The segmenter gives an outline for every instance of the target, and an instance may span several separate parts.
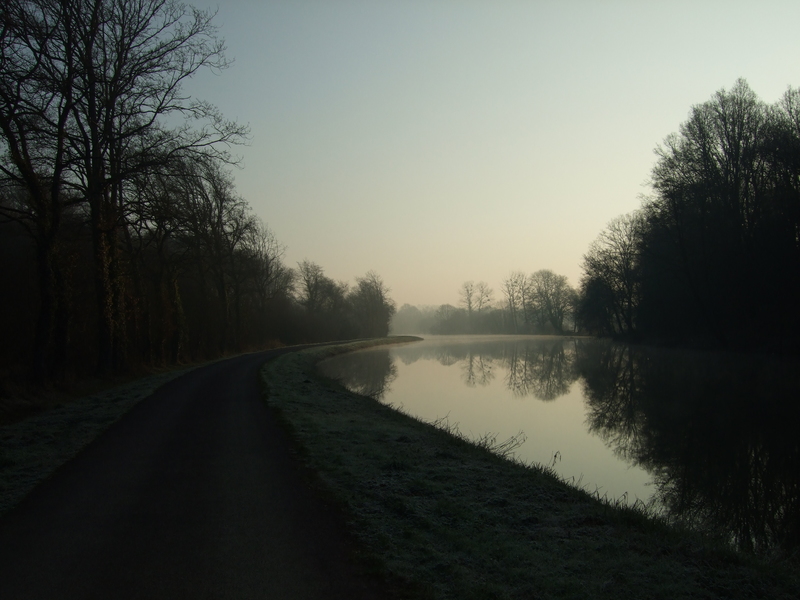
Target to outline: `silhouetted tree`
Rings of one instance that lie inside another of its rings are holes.
[[[41,3],[10,0],[1,10],[0,41],[0,143],[1,150],[0,169],[5,189],[0,215],[21,224],[34,242],[39,295],[39,306],[34,339],[33,373],[35,378],[44,380],[61,370],[66,353],[68,311],[66,307],[64,272],[59,256],[60,229],[66,201],[64,187],[73,159],[69,151],[67,127],[77,103],[72,94],[78,73],[70,64],[75,48],[64,43],[59,26],[64,10],[57,2]]]
[[[658,161],[652,173],[655,196],[646,205],[647,220],[642,267],[644,294],[645,325],[660,334],[658,313],[672,314],[669,326],[683,335],[708,336],[723,345],[750,344],[775,337],[778,332],[796,331],[798,321],[794,307],[800,299],[800,256],[798,252],[797,161],[796,92],[790,90],[774,108],[765,106],[742,79],[730,91],[720,90],[708,101],[693,108],[688,121],[657,150]],[[667,285],[684,290],[682,294],[660,294]]]
[[[476,295],[476,287],[473,281],[467,281],[462,284],[459,290],[460,303],[466,311],[468,320],[471,322],[472,318],[472,314],[475,307]]]
[[[388,335],[390,319],[396,310],[394,302],[388,296],[389,290],[375,271],[368,271],[363,278],[356,278],[356,285],[351,291],[348,297],[352,312],[352,318],[357,331],[357,337],[383,337]]]
[[[564,333],[564,321],[569,315],[573,292],[566,277],[545,269],[533,273],[529,279],[532,312],[537,315],[536,319],[542,332],[547,324],[557,333]]]
[[[126,350],[126,269],[122,255],[128,183],[137,173],[159,167],[176,154],[202,154],[226,161],[228,144],[239,141],[247,130],[223,119],[213,106],[189,99],[181,90],[182,83],[203,68],[225,68],[223,46],[212,23],[213,15],[170,0],[8,0],[3,23],[2,121],[4,142],[13,153],[6,175],[23,183],[38,214],[47,214],[47,224],[39,228],[44,238],[55,237],[63,194],[87,204],[93,244],[98,323],[98,368],[104,372],[122,364]],[[167,125],[167,118],[173,123],[185,116],[185,125]]]
[[[489,287],[487,283],[483,281],[479,281],[475,287],[475,298],[474,302],[475,310],[479,313],[489,308],[493,300],[493,290]]]
[[[527,329],[528,320],[526,308],[529,304],[530,292],[529,282],[525,274],[517,271],[512,273],[503,281],[502,290],[505,297],[505,305],[507,306],[509,317],[509,328],[512,333],[518,333]]]
[[[584,327],[597,333],[629,335],[635,333],[637,310],[640,299],[640,266],[639,255],[644,229],[644,221],[641,213],[632,213],[612,220],[591,245],[583,260],[583,277],[581,283],[583,301],[579,309]]]
[[[800,107],[800,91],[789,89],[781,100],[771,107],[760,101],[744,80],[739,79],[731,90],[719,90],[709,101],[693,106],[687,121],[655,150],[658,158],[652,174],[653,195],[645,200],[642,210],[612,222],[585,255],[580,312],[582,323],[592,331],[617,334],[639,333],[649,339],[729,346],[796,349],[800,318],[796,307],[800,301]]]

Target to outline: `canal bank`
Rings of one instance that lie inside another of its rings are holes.
[[[692,534],[676,531],[633,510],[612,507],[564,483],[547,472],[516,464],[363,396],[359,396],[316,374],[316,362],[335,353],[355,349],[376,342],[359,342],[332,348],[319,348],[284,356],[267,364],[262,371],[269,405],[278,411],[293,436],[303,460],[318,476],[318,484],[340,504],[362,549],[364,560],[390,582],[397,581],[414,597],[449,598],[678,598],[682,597],[791,598],[800,596],[800,582],[788,562],[770,563],[740,554]]]

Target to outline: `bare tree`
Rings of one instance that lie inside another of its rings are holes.
[[[9,0],[1,10],[0,41],[0,171],[7,194],[15,198],[15,202],[4,202],[0,208],[0,216],[21,223],[35,242],[40,301],[34,341],[33,373],[36,379],[43,380],[62,368],[66,353],[67,317],[64,276],[59,260],[59,237],[65,203],[63,191],[66,174],[70,166],[67,136],[67,126],[75,105],[73,89],[77,74],[71,63],[75,48],[64,44],[59,29],[63,10],[57,2],[38,3]],[[54,357],[51,351],[55,344]]]
[[[544,327],[547,323],[558,333],[563,333],[564,327],[564,321],[569,311],[572,300],[573,290],[568,284],[567,277],[559,275],[550,270],[540,270],[531,275],[529,280],[532,292],[531,303],[540,327]]]
[[[614,219],[592,244],[584,257],[582,288],[585,301],[603,305],[593,309],[604,311],[612,317],[613,333],[631,334],[636,328],[635,316],[640,298],[639,258],[639,246],[644,225],[643,214],[635,212]]]
[[[526,276],[521,272],[517,271],[510,274],[507,278],[503,280],[502,291],[505,297],[505,303],[507,307],[511,324],[511,329],[514,333],[518,333],[519,321],[521,317],[523,320],[526,280]]]
[[[233,181],[229,173],[225,172],[216,160],[186,162],[179,183],[182,189],[180,196],[179,235],[185,249],[193,258],[192,263],[204,288],[208,285],[213,296],[210,300],[214,303],[213,322],[219,328],[216,332],[218,351],[226,351],[232,342],[235,347],[238,343],[237,335],[241,325],[240,289],[246,273],[241,272],[239,256],[259,225],[246,202],[236,194]]]
[[[3,174],[24,184],[38,213],[46,216],[51,222],[40,228],[49,237],[57,227],[64,192],[87,203],[93,237],[95,284],[98,312],[98,369],[105,372],[121,362],[125,344],[124,307],[125,292],[119,253],[129,181],[135,174],[161,167],[174,156],[203,154],[228,161],[227,146],[242,139],[247,130],[222,118],[214,106],[189,99],[182,91],[182,83],[202,69],[225,68],[224,46],[212,23],[213,14],[188,7],[174,0],[8,0],[1,36],[3,57],[0,128],[11,155]]]
[[[463,283],[459,289],[460,304],[464,307],[467,312],[468,319],[472,319],[472,314],[475,307],[477,292],[476,287],[473,281],[468,281]]]
[[[321,308],[323,301],[323,296],[326,277],[321,266],[308,260],[304,260],[298,264],[298,279],[299,289],[297,290],[299,303],[310,313],[316,312]]]
[[[390,320],[396,310],[395,304],[388,296],[389,289],[375,271],[368,271],[363,278],[356,278],[356,285],[348,297],[353,313],[353,320],[358,330],[358,337],[382,337],[388,335]]]
[[[475,297],[474,304],[476,312],[480,313],[481,312],[489,307],[493,301],[493,291],[486,282],[480,281],[475,286]]]
[[[293,273],[282,261],[285,250],[285,246],[279,242],[269,227],[259,221],[249,232],[247,243],[248,247],[254,258],[256,271],[255,276],[256,288],[261,309],[266,311],[267,302],[277,297],[287,295],[293,291],[294,281]]]

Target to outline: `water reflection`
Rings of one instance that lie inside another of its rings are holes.
[[[414,345],[397,349],[396,355],[404,364],[408,365],[420,360],[435,360],[443,366],[459,365],[462,372],[462,380],[469,387],[486,386],[494,380],[497,370],[504,373],[503,381],[506,388],[519,397],[532,396],[540,400],[551,401],[567,393],[577,376],[574,370],[575,354],[575,344],[561,339],[536,338],[506,339],[499,343],[496,337],[490,341],[463,343],[451,342],[445,345]]]
[[[544,401],[551,401],[566,394],[576,378],[574,367],[575,348],[573,344],[566,344],[560,340],[548,343],[536,344],[513,344],[505,362],[507,371],[506,386],[516,395],[522,397],[530,395]]]
[[[800,418],[798,403],[800,380],[796,361],[726,355],[668,351],[603,343],[579,344],[576,367],[584,383],[590,430],[602,437],[619,455],[651,472],[654,478],[655,498],[670,519],[731,539],[738,547],[761,553],[777,550],[790,551],[800,547],[800,448],[796,431]]]
[[[648,500],[670,520],[728,538],[741,548],[757,552],[796,551],[800,546],[800,445],[796,431],[800,418],[800,371],[797,361],[635,347],[595,340],[510,339],[415,344],[342,356],[321,365],[329,375],[341,379],[350,390],[398,404],[428,420],[452,411],[454,419],[493,428],[505,412],[510,423],[506,435],[514,435],[522,425],[531,444],[545,444],[529,450],[528,460],[542,460],[543,452],[558,453],[575,461],[561,473],[566,477],[586,474],[588,483],[608,490],[613,498],[625,494]],[[426,389],[422,382],[407,383],[406,395],[395,398],[415,365],[440,364],[444,370],[416,371],[418,379],[430,378]],[[604,444],[626,473],[597,470]],[[443,380],[458,372],[461,389],[450,392]],[[634,469],[651,482],[646,490],[634,481]],[[577,422],[567,426],[561,421],[567,417]],[[561,436],[555,441],[544,440],[549,434]],[[440,398],[452,395],[447,405]],[[398,380],[398,365],[404,368]],[[519,402],[531,398],[540,402]]]
[[[320,370],[327,375],[339,381],[348,389],[358,394],[374,398],[379,400],[383,397],[397,376],[397,369],[388,350],[380,348],[336,356],[321,363]],[[352,360],[355,355],[356,360]]]
[[[462,378],[465,384],[470,387],[475,387],[476,385],[487,386],[494,380],[495,376],[492,359],[481,355],[475,355],[472,351],[462,365]]]

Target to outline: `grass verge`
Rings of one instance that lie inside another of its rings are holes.
[[[36,486],[60,466],[70,459],[140,401],[168,382],[202,365],[197,364],[191,366],[165,372],[138,379],[77,399],[71,399],[24,419],[0,426],[0,515],[14,506]]]
[[[400,581],[404,596],[433,599],[544,598],[800,598],[800,578],[790,565],[770,563],[737,553],[691,533],[672,529],[635,509],[609,505],[563,482],[545,470],[508,461],[487,449],[369,399],[352,393],[317,374],[315,363],[331,355],[380,343],[410,341],[403,337],[381,342],[361,342],[310,349],[276,358],[261,369],[267,403],[275,409],[291,434],[305,463],[317,474],[326,494],[332,495],[342,509],[367,562],[388,581]]]

